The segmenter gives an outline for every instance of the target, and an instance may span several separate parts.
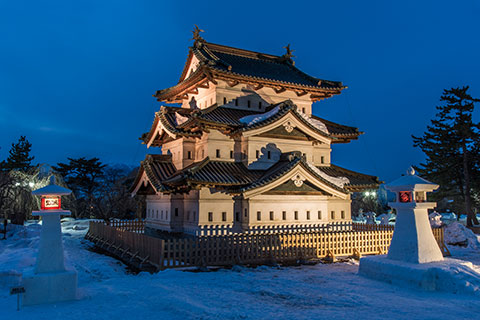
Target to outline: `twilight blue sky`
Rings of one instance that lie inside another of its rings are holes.
[[[6,158],[10,144],[24,134],[32,143],[36,161],[54,164],[69,157],[98,157],[105,162],[137,164],[147,151],[137,138],[150,128],[154,113],[161,105],[151,96],[155,91],[174,85],[178,80],[186,59],[193,26],[197,24],[206,31],[203,35],[206,41],[275,54],[283,54],[283,47],[289,42],[295,51],[297,67],[318,78],[343,81],[348,87],[342,95],[314,104],[314,114],[344,124],[356,126],[365,133],[359,140],[345,145],[334,145],[333,162],[354,170],[377,175],[386,182],[403,173],[408,166],[423,161],[422,153],[412,147],[411,134],[421,134],[435,113],[435,107],[444,88],[469,84],[473,95],[480,98],[480,1],[239,1],[91,1],[16,1],[0,1],[0,160]]]

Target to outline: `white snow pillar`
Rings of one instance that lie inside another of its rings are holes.
[[[56,212],[51,212],[39,214],[42,218],[42,227],[39,250],[35,269],[35,273],[55,272],[60,271],[65,271],[64,254],[60,221],[60,214],[70,214],[69,211]]]

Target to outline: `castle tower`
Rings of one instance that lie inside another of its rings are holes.
[[[338,124],[312,115],[312,103],[340,94],[345,87],[341,82],[325,80],[310,76],[296,68],[290,46],[286,46],[286,54],[279,56],[240,49],[207,42],[201,37],[198,28],[194,31],[194,43],[189,51],[186,63],[178,83],[174,86],[154,93],[158,101],[178,106],[161,106],[155,117],[150,131],[140,138],[149,148],[161,147],[161,155],[146,155],[132,188],[132,194],[144,194],[147,199],[146,227],[169,232],[181,232],[194,235],[235,231],[239,232],[260,228],[302,228],[322,225],[329,222],[351,221],[351,192],[377,188],[379,183],[376,177],[357,173],[332,164],[330,154],[332,144],[350,142],[362,134],[355,128]]]

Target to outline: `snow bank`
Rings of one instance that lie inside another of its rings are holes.
[[[467,247],[471,249],[480,249],[480,237],[476,235],[469,229],[460,223],[454,222],[446,226],[444,231],[445,243],[452,245],[459,245]]]
[[[275,115],[280,110],[280,106],[276,106],[278,107],[275,107],[271,110],[267,112],[260,114],[251,115],[243,117],[239,119],[240,122],[245,124],[248,126],[250,126],[263,121]]]
[[[429,219],[431,227],[435,227],[437,228],[442,226],[442,220],[441,222],[442,216],[440,213],[436,212],[431,212],[433,213],[429,214]]]
[[[345,184],[346,184],[350,183],[349,179],[345,177],[333,177],[329,175],[328,175],[311,163],[307,161],[308,166],[316,173],[323,178],[333,184],[341,188],[343,188]]]
[[[429,291],[438,291],[459,294],[472,294],[480,297],[480,268],[474,265],[470,262],[447,258],[443,261],[434,262],[419,264],[410,263],[388,259],[385,255],[364,257],[360,262],[359,274],[363,275],[367,277],[401,286],[414,287]]]

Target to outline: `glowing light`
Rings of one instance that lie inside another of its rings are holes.
[[[33,182],[29,182],[29,184],[28,184],[30,188],[33,188],[34,187],[34,183]]]

